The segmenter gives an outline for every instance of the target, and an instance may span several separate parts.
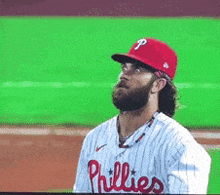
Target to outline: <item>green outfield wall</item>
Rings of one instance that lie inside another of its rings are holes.
[[[0,17],[0,102],[0,124],[66,124],[97,125],[119,113],[111,103],[111,92],[120,72],[120,66],[110,58],[111,54],[118,52],[127,52],[132,44],[139,38],[148,37],[156,38],[166,42],[178,53],[178,65],[175,83],[179,92],[179,107],[174,118],[184,126],[193,127],[220,127],[220,20],[212,18],[196,18],[190,17],[180,18],[152,18],[148,17],[136,18],[92,17],[42,17]]]

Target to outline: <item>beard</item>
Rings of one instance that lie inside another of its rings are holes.
[[[131,111],[138,110],[142,108],[146,105],[147,105],[149,97],[149,93],[152,87],[153,81],[152,79],[147,85],[133,89],[128,89],[130,88],[126,85],[126,81],[122,80],[115,85],[112,92],[112,100],[115,107],[121,111]],[[122,87],[124,88],[119,88]]]

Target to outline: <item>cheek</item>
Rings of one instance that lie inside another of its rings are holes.
[[[145,74],[147,75],[143,75],[142,79],[148,81],[152,79],[152,75],[150,74]]]
[[[142,79],[137,80],[137,82],[139,85],[140,86],[146,86],[151,84],[152,82],[152,78],[153,80],[152,75],[148,74],[147,74],[142,77],[140,78]]]

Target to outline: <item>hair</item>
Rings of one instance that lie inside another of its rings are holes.
[[[169,117],[173,117],[177,108],[177,89],[173,82],[173,80],[166,74],[162,72],[160,72],[160,78],[165,78],[167,81],[166,85],[164,87],[159,93],[159,101],[158,105],[159,107],[159,111],[160,111],[169,116]]]

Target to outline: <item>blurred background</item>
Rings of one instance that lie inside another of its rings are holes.
[[[176,52],[178,56],[178,66],[175,81],[179,94],[178,109],[174,117],[181,124],[190,129],[218,129],[220,125],[220,111],[219,107],[220,93],[220,38],[220,1],[210,0],[196,0],[192,1],[176,0],[162,0],[150,1],[144,0],[128,1],[118,0],[111,1],[95,0],[91,1],[51,0],[0,0],[0,116],[0,124],[3,129],[7,127],[30,126],[48,127],[55,126],[72,128],[81,126],[92,128],[114,116],[118,113],[111,101],[111,93],[120,72],[120,66],[110,58],[113,53],[119,53],[128,52],[133,43],[142,37],[152,37],[168,43]],[[2,149],[6,155],[6,146],[2,144]],[[11,190],[2,186],[3,191]],[[78,156],[81,142],[76,152]],[[2,135],[7,134],[8,130],[4,130]],[[73,159],[77,162],[77,157]]]
[[[56,4],[52,1],[30,1],[27,10],[24,5],[14,4],[16,11],[6,6],[10,1],[5,0],[0,5],[6,7],[0,12],[15,14],[11,16],[1,17],[0,25],[1,79],[0,85],[1,97],[0,124],[82,124],[95,126],[119,113],[111,103],[111,92],[120,72],[120,66],[110,58],[112,54],[118,52],[128,52],[133,43],[142,37],[153,37],[168,43],[176,52],[178,56],[178,65],[175,83],[179,91],[179,107],[174,118],[185,126],[200,128],[207,127],[218,127],[220,123],[220,111],[219,107],[220,93],[220,79],[219,75],[220,69],[220,41],[219,37],[220,27],[219,18],[210,16],[204,11],[197,14],[206,13],[208,17],[196,17],[196,9],[191,11],[195,16],[189,17],[185,6],[175,1],[156,1],[162,5],[148,3],[148,1],[126,2],[116,2],[111,9],[102,1],[93,2],[91,6],[86,2],[81,1],[77,3],[66,1],[72,4],[68,6],[86,8],[78,17],[77,8],[73,9],[71,13],[77,16],[68,16],[68,10],[62,9],[63,16],[48,16],[34,15],[38,13],[34,6],[42,11],[48,12],[41,8],[50,4],[52,9],[56,9],[51,5],[63,7],[65,0]],[[197,8],[204,6],[203,10],[207,9],[204,4],[211,6],[214,1],[198,1]],[[166,17],[157,16],[158,11]],[[26,16],[28,12],[34,12],[31,16]],[[214,15],[215,17],[216,12],[209,12]]]

